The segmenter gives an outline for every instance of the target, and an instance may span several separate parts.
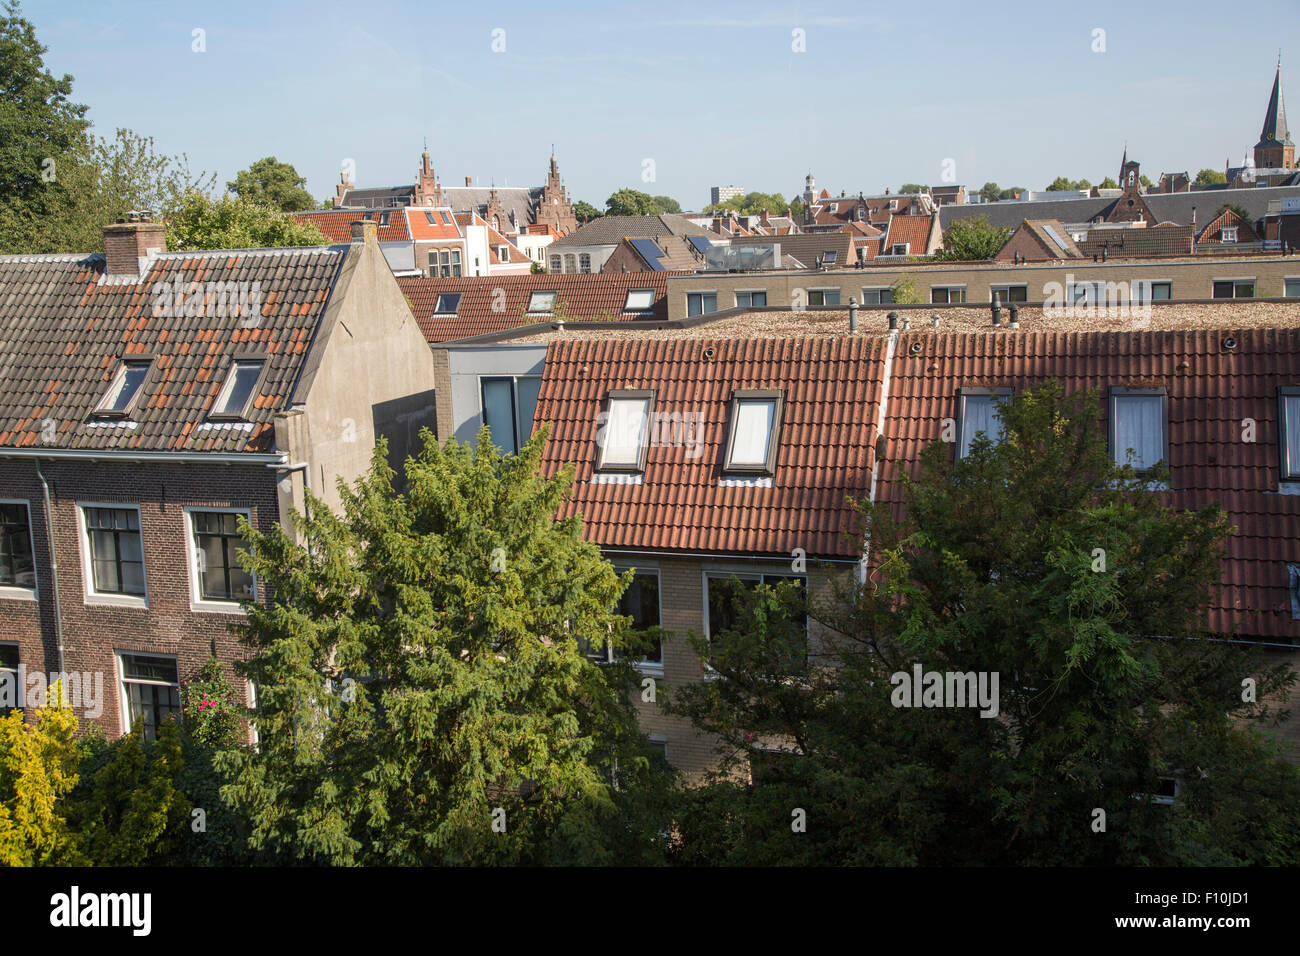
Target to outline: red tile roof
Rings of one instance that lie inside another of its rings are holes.
[[[687,273],[664,271],[657,272],[621,273],[508,275],[450,278],[398,277],[397,281],[410,302],[417,321],[429,342],[441,342],[499,331],[551,319],[546,315],[527,316],[526,310],[533,291],[553,291],[557,292],[557,307],[566,319],[585,320],[618,320],[640,318],[667,319],[667,277]],[[654,311],[648,316],[625,315],[623,310],[630,289],[652,289],[655,294]],[[434,313],[440,293],[461,293],[456,315],[443,315]]]
[[[294,213],[295,220],[317,226],[333,243],[351,243],[351,223],[363,219],[372,219],[379,223],[387,216],[387,223],[377,225],[377,237],[380,242],[403,242],[411,240],[402,209],[378,210],[347,209],[343,210],[311,211]]]
[[[788,556],[798,547],[811,556],[854,558],[859,550],[848,532],[854,516],[845,496],[864,496],[870,483],[872,436],[876,416],[884,342],[880,337],[847,337],[812,339],[565,341],[549,346],[535,421],[553,423],[542,469],[551,474],[570,461],[577,465],[574,495],[561,513],[582,512],[586,537],[604,547]],[[592,483],[598,418],[610,389],[654,389],[654,412],[697,416],[698,454],[684,443],[649,448],[642,485]],[[781,389],[785,397],[772,487],[720,486],[732,391],[749,388]]]
[[[1176,507],[1193,508],[1218,500],[1238,530],[1229,540],[1222,580],[1224,587],[1208,615],[1210,628],[1286,642],[1300,637],[1300,622],[1292,621],[1286,562],[1300,562],[1300,495],[1278,494],[1278,386],[1300,385],[1300,329],[1256,329],[1243,331],[1055,332],[1020,334],[905,334],[900,337],[891,377],[886,425],[889,450],[882,461],[880,493],[887,501],[898,499],[900,470],[914,472],[922,447],[939,437],[943,418],[957,418],[957,389],[964,386],[1006,385],[1019,391],[1048,379],[1060,379],[1068,390],[1101,387],[1104,404],[1105,387],[1137,381],[1162,383],[1168,390],[1171,501]],[[1256,421],[1255,442],[1242,441],[1243,420]],[[1238,342],[1235,350],[1225,350],[1221,342],[1230,335]],[[920,353],[911,353],[913,342],[922,345]]]
[[[934,220],[933,216],[907,215],[894,215],[890,217],[888,233],[882,247],[883,253],[889,253],[896,243],[909,243],[908,255],[925,255],[929,250],[928,246]]]
[[[411,236],[416,240],[423,241],[460,239],[461,235],[458,218],[453,216],[449,208],[436,208],[414,207],[402,210],[408,219]]]

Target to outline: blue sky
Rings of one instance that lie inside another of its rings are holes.
[[[221,182],[266,154],[294,164],[318,199],[332,194],[342,162],[353,160],[360,185],[411,184],[425,137],[442,183],[541,184],[553,142],[570,196],[597,204],[623,185],[675,197],[688,209],[707,204],[709,185],[729,184],[796,197],[810,169],[822,189],[875,192],[907,182],[940,183],[944,160],[954,160],[957,182],[1041,188],[1057,174],[1094,181],[1117,175],[1124,141],[1147,175],[1236,164],[1258,137],[1279,48],[1283,57],[1283,91],[1296,104],[1293,122],[1300,134],[1300,5],[1293,0],[1254,0],[1247,15],[1228,16],[1221,2],[1144,3],[970,2],[738,3],[460,2],[248,0],[26,0],[22,8],[46,46],[49,69],[75,76],[75,94],[102,135],[120,126],[153,136],[160,151],[188,154],[192,168],[217,172]],[[806,52],[792,51],[795,29],[804,30]],[[493,30],[504,30],[504,52],[493,52]],[[205,52],[193,52],[195,29],[204,30]],[[1092,52],[1097,29],[1104,30],[1105,52]],[[643,181],[646,160],[653,160],[654,182]]]

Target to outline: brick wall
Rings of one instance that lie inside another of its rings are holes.
[[[192,610],[186,506],[247,509],[254,527],[267,532],[279,517],[274,472],[259,465],[148,464],[77,461],[46,461],[41,466],[49,483],[52,502],[66,670],[103,673],[103,714],[96,721],[111,738],[121,733],[121,691],[115,654],[121,650],[176,655],[180,679],[187,680],[213,652],[227,663],[247,656],[228,626],[243,620],[243,614]],[[36,601],[0,598],[0,641],[17,641],[23,665],[50,673],[58,670],[51,566],[42,489],[33,461],[0,458],[0,497],[28,501],[39,595]],[[148,607],[100,606],[87,598],[78,513],[78,501],[139,507]],[[245,683],[227,668],[239,702],[246,700]]]

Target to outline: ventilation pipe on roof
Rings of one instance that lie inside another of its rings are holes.
[[[888,324],[888,329],[891,331],[898,331],[898,314],[896,311],[892,311],[887,314]]]
[[[855,298],[851,297],[849,304],[849,328],[850,334],[856,334],[858,331],[858,307]]]
[[[910,331],[910,315],[905,315],[902,320],[902,327],[903,331]]]
[[[995,292],[992,297],[991,309],[992,317],[992,326],[996,328],[1000,326],[1001,322],[1001,312],[1000,299],[999,295]]]
[[[933,331],[938,332],[940,323],[940,318],[938,314],[932,314],[931,318],[932,320],[932,327]]]
[[[1019,306],[1013,302],[1009,307],[1010,317],[1010,328],[1017,329],[1020,327],[1019,316]]]

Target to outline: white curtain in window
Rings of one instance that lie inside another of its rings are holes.
[[[770,437],[774,419],[775,399],[743,400],[738,403],[737,415],[731,460],[732,465],[748,465],[761,466],[766,464]]]
[[[1293,396],[1287,395],[1285,399],[1285,415],[1287,432],[1284,439],[1285,443],[1286,463],[1288,475],[1295,475],[1300,473],[1300,395]]]
[[[1115,461],[1121,465],[1129,462],[1129,448],[1134,452],[1131,462],[1134,468],[1140,471],[1149,468],[1164,458],[1162,397],[1158,395],[1118,396],[1115,402]]]
[[[1000,442],[1003,436],[1003,425],[996,413],[996,397],[989,395],[969,395],[964,398],[961,435],[960,458],[969,456],[972,443],[977,433],[982,432],[994,443]]]

